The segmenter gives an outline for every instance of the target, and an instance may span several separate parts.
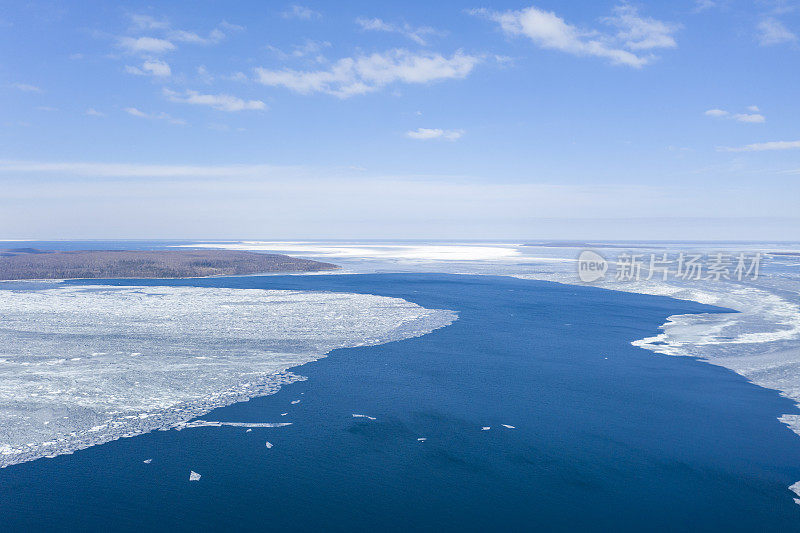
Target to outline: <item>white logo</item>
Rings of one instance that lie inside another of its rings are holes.
[[[596,281],[603,278],[608,268],[608,263],[603,257],[595,252],[589,250],[585,250],[578,256],[578,274],[581,281],[588,283]]]

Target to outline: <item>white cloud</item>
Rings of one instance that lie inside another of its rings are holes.
[[[169,31],[167,34],[172,41],[206,45],[220,43],[227,35],[221,30],[215,27],[206,38],[194,32],[178,29]]]
[[[43,92],[40,87],[28,84],[20,83],[12,83],[11,86],[21,91],[26,92],[42,93]]]
[[[798,39],[797,35],[792,32],[779,20],[772,18],[768,18],[761,21],[757,26],[758,33],[757,37],[761,46],[767,46],[779,44],[796,42]]]
[[[766,120],[762,114],[758,113],[759,109],[757,106],[748,106],[747,110],[752,112],[748,113],[731,113],[728,111],[720,109],[709,109],[703,113],[707,116],[718,118],[726,118],[745,123],[764,123]]]
[[[165,88],[164,93],[171,101],[196,105],[202,105],[209,106],[217,110],[235,112],[233,111],[252,110],[266,110],[266,105],[263,101],[257,100],[244,100],[240,98],[225,94],[202,94],[193,90],[187,90],[182,94]]]
[[[696,0],[696,4],[694,10],[695,13],[697,13],[713,8],[717,6],[717,2],[714,0]]]
[[[749,144],[741,147],[722,147],[718,148],[719,151],[734,152],[749,152],[768,151],[785,150],[800,149],[800,141],[774,141],[770,142]]]
[[[281,17],[288,19],[294,19],[309,20],[315,18],[321,18],[321,14],[307,7],[298,5],[293,5],[281,13]]]
[[[445,130],[441,129],[420,128],[406,132],[406,136],[412,139],[419,140],[444,140],[455,141],[462,137],[465,132],[460,129]]]
[[[441,33],[432,27],[414,27],[406,23],[400,25],[388,23],[379,18],[357,18],[356,22],[363,30],[370,31],[379,31],[400,34],[420,45],[427,45],[426,37],[439,34]]]
[[[97,110],[93,108],[88,108],[85,112],[84,114],[88,116],[103,117],[107,116],[106,115],[106,114]]]
[[[639,16],[637,10],[633,6],[625,4],[615,7],[613,16],[605,19],[610,25],[616,26],[619,30],[616,37],[623,42],[625,47],[632,50],[648,50],[658,48],[673,48],[678,47],[673,35],[679,29],[677,25],[666,23],[652,18]]]
[[[748,111],[754,112],[758,112],[760,111],[759,107],[755,105],[748,106]]]
[[[147,53],[158,54],[174,50],[176,48],[174,44],[168,40],[151,37],[140,37],[136,38],[130,37],[121,37],[118,42],[119,46],[131,53]]]
[[[174,118],[167,114],[163,112],[157,113],[146,113],[136,108],[132,107],[129,107],[124,109],[127,113],[131,115],[136,117],[157,120],[164,120],[172,124],[184,125],[187,123],[182,119],[178,119]]]
[[[401,48],[383,53],[340,59],[326,70],[302,71],[287,69],[281,70],[255,69],[257,81],[267,86],[282,86],[302,94],[309,94],[318,92],[330,94],[343,98],[375,91],[393,83],[425,83],[446,79],[456,79],[466,77],[480,60],[478,56],[472,56],[458,51],[449,58],[436,53],[413,53]]]
[[[497,12],[484,9],[472,10],[472,14],[485,16],[498,23],[507,35],[527,37],[542,48],[557,50],[577,56],[592,56],[606,59],[615,64],[639,68],[654,60],[654,55],[641,55],[641,51],[663,48],[673,48],[677,45],[673,36],[679,26],[649,18],[641,17],[633,6],[623,5],[614,9],[614,15],[602,19],[605,23],[618,28],[615,34],[605,33],[595,30],[584,30],[570,24],[552,12],[544,11],[532,6],[518,11]]]
[[[160,54],[177,49],[175,43],[184,43],[206,45],[215,44],[225,39],[228,33],[244,30],[242,27],[222,21],[217,27],[210,31],[207,36],[203,36],[196,32],[175,28],[165,19],[157,19],[149,15],[129,14],[132,24],[131,33],[138,33],[144,31],[150,32],[159,36],[120,37],[117,44],[130,53],[139,54]]]
[[[740,122],[751,123],[764,123],[766,120],[764,116],[760,114],[756,113],[740,113],[733,115],[733,119]]]
[[[141,67],[127,66],[125,68],[126,72],[137,75],[150,75],[158,77],[167,77],[171,75],[171,69],[168,63],[158,60],[145,60]]]

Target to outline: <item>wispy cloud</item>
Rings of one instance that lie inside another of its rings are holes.
[[[299,5],[291,5],[281,13],[282,18],[293,19],[308,20],[317,18],[321,18],[321,14],[307,7]]]
[[[100,117],[104,117],[107,115],[106,114],[97,110],[93,108],[89,108],[83,113],[88,116]]]
[[[427,45],[427,37],[442,34],[437,30],[429,26],[414,27],[406,23],[402,24],[398,24],[388,23],[379,18],[357,18],[356,22],[364,31],[379,31],[399,34],[411,40],[420,45]]]
[[[174,50],[176,47],[173,43],[167,40],[153,37],[121,37],[118,41],[118,45],[129,53],[138,53],[159,54]]]
[[[798,38],[796,34],[791,31],[780,21],[774,18],[766,18],[757,24],[757,39],[762,46],[767,46],[797,42]]]
[[[11,86],[12,87],[24,92],[42,93],[44,91],[39,87],[34,85],[22,83],[12,83]]]
[[[167,19],[157,19],[149,15],[129,14],[132,24],[129,32],[135,35],[118,37],[117,45],[130,54],[161,54],[175,50],[177,47],[175,43],[183,43],[203,45],[209,45],[218,43],[225,39],[229,33],[243,31],[243,27],[222,21],[205,36],[200,33],[173,27]],[[134,36],[146,32],[152,34]]]
[[[171,74],[171,69],[168,63],[155,59],[145,60],[140,67],[131,66],[129,65],[125,67],[126,72],[137,75],[148,75],[158,77],[169,77]]]
[[[293,58],[297,59],[302,58],[311,58],[320,63],[327,61],[321,52],[332,45],[327,41],[321,41],[307,40],[302,44],[292,46],[288,52],[274,46],[269,45],[265,47],[275,54],[280,60],[287,60]]]
[[[182,125],[186,124],[186,120],[174,118],[164,112],[154,113],[147,113],[133,107],[129,107],[124,109],[125,112],[135,117],[156,120],[163,120],[171,124]]]
[[[719,147],[717,151],[734,152],[749,152],[774,151],[800,149],[800,141],[771,141],[773,142],[756,143],[750,144],[740,147]]]
[[[168,165],[120,163],[86,162],[55,162],[0,160],[0,172],[6,173],[23,172],[58,174],[89,178],[102,177],[147,178],[221,178],[234,177],[244,179],[266,177],[279,169],[288,173],[299,167],[282,167],[264,164],[236,165]]]
[[[455,141],[461,138],[465,134],[464,130],[458,129],[453,129],[447,130],[441,129],[420,128],[406,132],[406,136],[412,139],[419,140],[442,140]]]
[[[402,49],[387,51],[389,52],[339,59],[328,69],[303,71],[290,69],[274,70],[263,68],[255,68],[256,80],[267,86],[281,86],[301,94],[322,93],[330,94],[343,98],[372,92],[394,83],[422,84],[445,79],[465,78],[480,61],[479,57],[466,54],[459,51],[449,57],[436,53],[415,53]]]
[[[196,105],[202,105],[211,107],[218,110],[233,112],[247,110],[266,110],[267,106],[263,101],[257,100],[246,100],[233,96],[225,94],[202,94],[193,90],[187,90],[181,93],[165,88],[164,93],[171,101]]]
[[[578,56],[590,56],[602,58],[616,64],[639,68],[651,62],[656,57],[651,53],[645,56],[643,52],[658,49],[677,47],[674,35],[680,26],[641,16],[634,7],[626,4],[616,7],[612,15],[601,20],[606,24],[615,28],[617,32],[603,32],[593,29],[582,29],[568,23],[553,12],[545,11],[532,6],[521,10],[500,12],[483,9],[471,10],[472,14],[485,17],[499,24],[501,29],[508,35],[527,37],[542,48],[556,50]]]
[[[695,5],[693,12],[698,13],[717,7],[718,3],[714,0],[696,0]]]
[[[167,19],[157,19],[149,15],[139,14],[128,14],[133,27],[138,30],[155,30],[168,29],[170,25]]]
[[[724,118],[746,123],[764,123],[766,119],[759,111],[758,106],[748,106],[748,113],[732,113],[726,110],[716,108],[707,110],[703,113],[707,116],[717,118]]]

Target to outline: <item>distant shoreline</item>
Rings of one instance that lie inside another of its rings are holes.
[[[121,279],[165,279],[198,278],[221,276],[324,271],[341,269],[338,265],[279,254],[268,254],[244,251],[220,250],[96,250],[62,251],[38,250],[31,247],[0,250],[0,281],[37,280],[100,279],[116,278]]]

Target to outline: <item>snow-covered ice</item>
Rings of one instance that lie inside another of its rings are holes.
[[[155,286],[79,286],[36,283],[25,289],[17,283],[7,288],[0,284],[0,344],[3,362],[0,366],[0,466],[70,452],[107,441],[160,429],[236,424],[199,421],[187,423],[214,408],[275,392],[283,385],[305,379],[286,370],[323,357],[333,349],[373,345],[422,335],[451,323],[457,316],[451,311],[426,309],[402,299],[369,295],[325,292]]]
[[[362,414],[357,414],[353,413],[352,416],[352,417],[357,418],[366,418],[370,420],[377,420],[375,419],[377,418]]]
[[[189,480],[192,481],[196,481],[200,480],[201,476],[202,475],[198,473],[193,471],[190,471]]]

